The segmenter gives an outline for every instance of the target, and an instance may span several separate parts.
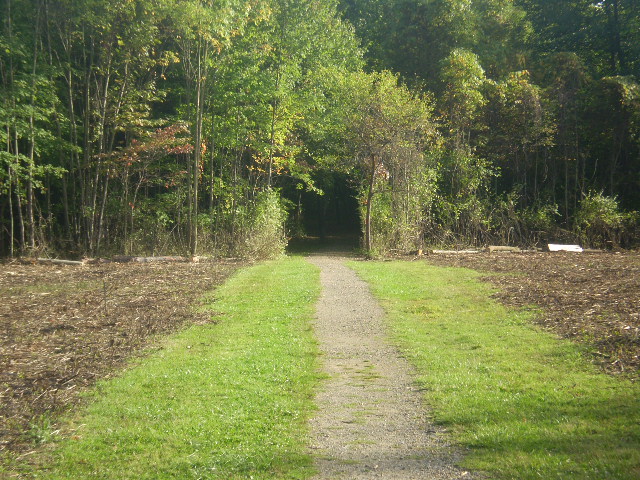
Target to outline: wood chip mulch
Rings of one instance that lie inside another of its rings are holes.
[[[242,264],[237,260],[211,261],[196,263],[111,263],[77,266],[10,263],[0,266],[0,461],[7,452],[14,456],[23,454],[36,445],[41,434],[54,428],[57,417],[79,401],[80,394],[100,379],[108,377],[121,369],[129,359],[152,345],[157,335],[173,332],[190,324],[212,321],[209,314],[196,312],[195,306],[203,294],[218,285]]]
[[[537,323],[561,336],[587,345],[595,361],[610,374],[623,375],[637,381],[640,376],[640,256],[637,252],[613,253],[492,253],[428,255],[427,261],[436,265],[464,267],[488,273],[508,274],[485,276],[484,280],[490,282],[498,288],[495,298],[508,305],[527,308],[533,306],[539,307],[535,319]]]

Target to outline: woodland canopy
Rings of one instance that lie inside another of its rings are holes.
[[[501,243],[531,247],[549,241],[571,241],[594,247],[637,246],[640,197],[640,2],[631,0],[41,0],[1,0],[0,11],[0,256],[22,255],[203,254],[263,257],[282,252],[290,236],[359,233],[367,250],[379,253],[414,250],[430,245],[459,246]]]

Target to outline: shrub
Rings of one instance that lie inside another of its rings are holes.
[[[549,238],[557,236],[558,231],[557,220],[559,214],[557,203],[540,201],[531,206],[524,208],[518,208],[519,192],[513,191],[503,199],[498,200],[492,212],[492,221],[496,239],[498,242],[508,245],[535,246],[542,242],[546,242]]]
[[[273,190],[266,190],[257,195],[252,211],[249,214],[250,221],[248,230],[244,241],[246,249],[244,256],[261,259],[266,258],[272,258],[282,254],[287,244],[287,240],[284,227],[287,216],[286,210],[278,192]]]
[[[605,196],[602,192],[589,192],[582,200],[575,216],[575,231],[583,243],[588,246],[601,248],[608,247],[619,247],[623,237],[637,221],[637,212],[624,212],[620,209],[617,198]]]

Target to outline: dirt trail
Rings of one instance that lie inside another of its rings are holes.
[[[317,479],[365,479],[378,478],[399,480],[418,479],[470,479],[473,475],[454,466],[459,458],[447,442],[446,434],[429,422],[428,413],[421,404],[420,395],[412,381],[409,364],[387,340],[383,323],[383,311],[370,293],[367,284],[358,278],[339,256],[313,256],[309,260],[321,269],[322,295],[318,304],[315,328],[323,355],[324,369],[330,377],[316,399],[320,410],[311,423],[313,442],[312,447],[319,473]]]

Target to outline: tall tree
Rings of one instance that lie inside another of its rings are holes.
[[[354,78],[358,85],[354,99],[354,108],[348,120],[348,138],[352,147],[352,154],[362,174],[362,187],[364,191],[365,212],[364,217],[364,247],[371,252],[374,247],[373,215],[374,207],[373,203],[377,185],[389,182],[395,183],[396,190],[402,185],[400,174],[405,176],[409,173],[426,167],[424,152],[429,144],[433,144],[436,134],[435,125],[432,119],[432,109],[426,99],[416,95],[405,87],[398,84],[398,78],[388,72],[368,75],[359,74]],[[410,188],[411,184],[405,182],[403,186]]]

